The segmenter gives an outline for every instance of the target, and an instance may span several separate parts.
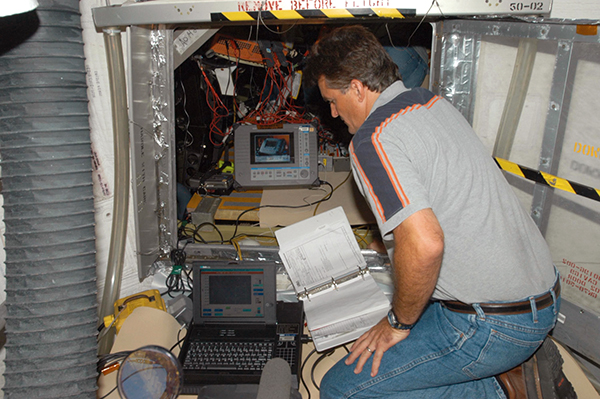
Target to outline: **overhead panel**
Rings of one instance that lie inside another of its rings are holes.
[[[259,19],[266,20],[294,21],[306,19],[373,18],[403,18],[421,16],[441,17],[450,16],[517,15],[549,15],[552,4],[552,0],[528,1],[485,0],[439,0],[435,1],[423,0],[249,0],[227,1],[200,1],[196,0],[178,1],[155,0],[147,2],[135,2],[129,1],[119,6],[102,7],[93,9],[94,21],[97,27],[129,26],[134,25],[203,23],[248,22]]]

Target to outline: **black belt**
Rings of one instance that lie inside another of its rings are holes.
[[[483,303],[479,304],[483,312],[490,315],[509,315],[529,313],[532,311],[531,304],[529,300],[507,303]],[[458,301],[440,301],[443,306],[452,311],[471,314],[477,314],[472,305]],[[546,308],[553,304],[554,300],[551,293],[549,292],[534,299],[538,311]],[[560,282],[558,278],[553,290],[557,298],[560,294]]]

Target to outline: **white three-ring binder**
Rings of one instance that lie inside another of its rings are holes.
[[[338,207],[331,210],[299,222],[279,230],[275,233],[280,247],[279,253],[299,300],[303,300],[307,324],[317,350],[320,351],[355,340],[385,316],[389,308],[389,301],[371,276],[343,208]]]

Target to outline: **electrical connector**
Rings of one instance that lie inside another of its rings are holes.
[[[309,336],[305,334],[302,334],[300,338],[302,344],[308,343],[312,342],[312,337]]]
[[[334,170],[333,156],[322,155],[318,155],[318,170],[321,172],[330,172]]]
[[[110,364],[105,366],[101,371],[103,375],[107,375],[119,369],[120,367],[120,363],[118,362],[114,362]]]

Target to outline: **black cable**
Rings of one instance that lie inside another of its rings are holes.
[[[170,254],[170,258],[173,264],[176,265],[181,265],[185,264],[186,256],[186,252],[182,249],[173,249]]]
[[[178,332],[177,336],[177,340],[176,343],[168,350],[171,352],[185,340],[185,336],[182,338],[180,338],[180,334],[182,330],[181,328]],[[184,327],[187,328],[187,325]]]
[[[97,370],[98,374],[102,373],[105,368],[106,367],[111,364],[123,361],[129,354],[134,351],[120,351],[122,352],[111,353],[103,355],[100,357],[97,363]],[[106,394],[98,399],[105,399],[115,391],[119,387],[116,386]]]
[[[204,244],[208,244],[208,242],[199,234],[197,229],[196,229],[193,234],[193,237],[196,242],[197,242],[196,238],[199,238],[199,242],[200,241]]]
[[[196,237],[200,239],[204,244],[208,244],[208,242],[204,240],[204,239],[199,233],[200,228],[207,225],[211,226],[215,229],[219,236],[221,240],[221,243],[225,243],[223,235],[219,229],[214,223],[208,222],[204,222],[196,226],[196,227],[193,233],[193,238],[196,239]]]
[[[188,238],[185,234],[185,232],[191,230],[187,225],[190,222],[184,221],[182,221],[180,226],[178,228],[177,233],[177,237],[178,239],[177,244],[183,240],[189,239]]]
[[[320,391],[320,387],[316,382],[314,378],[314,373],[317,366],[323,359],[327,357],[332,355],[335,351],[335,348],[334,348],[322,354],[313,364],[311,368],[311,380],[316,389]]]
[[[172,293],[177,292],[181,292],[185,291],[185,287],[183,284],[180,274],[175,274],[171,273],[167,278],[165,283],[168,289],[166,293],[170,298],[174,298],[172,294]]]
[[[99,358],[97,365],[97,369],[99,373],[105,368],[108,364],[116,362],[121,361],[133,351],[121,351],[119,352],[111,353],[103,355]]]
[[[235,220],[235,228],[232,236],[227,240],[225,240],[223,234],[215,224],[210,222],[204,222],[200,224],[194,229],[192,237],[196,242],[198,238],[203,244],[210,244],[199,233],[200,228],[207,225],[213,227],[219,235],[222,245],[226,242],[233,244],[231,241],[237,237],[237,232],[242,216],[246,213],[264,208],[282,208],[297,209],[312,206],[329,200],[335,190],[329,182],[325,181],[320,181],[320,184],[329,186],[331,191],[324,197],[314,202],[294,206],[292,205],[264,205],[247,209],[241,212]]]
[[[311,394],[309,389],[308,386],[304,380],[303,374],[304,370],[304,367],[308,361],[309,358],[315,353],[316,353],[316,349],[313,349],[305,359],[301,366],[300,371],[300,380],[302,384],[306,390],[308,395],[308,399],[312,398],[311,397]]]
[[[110,395],[116,390],[117,390],[118,386],[116,386],[106,394],[98,399],[104,399],[108,397]]]
[[[191,275],[191,271],[186,268],[184,268],[183,271],[185,273],[187,281],[187,286],[188,284],[189,291],[193,291],[193,279]]]
[[[241,218],[245,214],[249,212],[265,208],[282,208],[297,209],[312,206],[326,201],[330,199],[334,191],[333,186],[329,182],[320,180],[320,184],[324,184],[329,186],[331,190],[326,196],[314,202],[296,206],[290,205],[263,205],[247,209],[240,213],[236,219],[234,232],[232,237],[227,241],[232,244],[232,240],[237,237],[237,232]]]
[[[316,353],[316,349],[313,349],[305,359],[300,368],[300,380],[302,384],[306,390],[308,394],[308,399],[310,399],[311,395],[308,386],[304,380],[304,368],[309,359],[312,355]],[[316,360],[311,369],[311,381],[314,386],[320,391],[320,386],[317,385],[314,379],[314,372],[316,367],[321,360],[327,356],[329,356],[334,353],[336,349],[335,348],[323,354]],[[301,338],[301,343],[307,343],[312,341],[311,337],[304,334]],[[346,351],[347,353],[351,353],[346,345],[341,345]]]
[[[167,291],[160,295],[169,295],[169,297],[174,298],[170,293],[177,292],[185,292],[186,288],[181,275],[182,272],[185,268],[186,252],[182,249],[173,249],[170,254],[170,258],[172,263],[172,269],[171,273],[167,277],[165,284],[167,288]]]

